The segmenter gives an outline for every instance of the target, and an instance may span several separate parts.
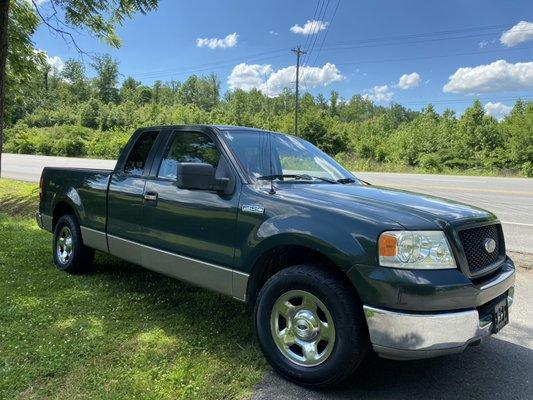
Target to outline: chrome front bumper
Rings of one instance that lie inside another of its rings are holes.
[[[480,316],[477,309],[454,312],[426,313],[416,313],[387,310],[364,305],[364,311],[368,326],[370,337],[374,349],[381,357],[393,359],[420,359],[455,353],[463,351],[467,346],[492,333],[492,316]],[[508,291],[508,304],[510,309],[513,301],[514,293],[514,285]]]

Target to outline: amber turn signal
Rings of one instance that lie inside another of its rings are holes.
[[[378,249],[379,247],[379,256],[386,257],[391,257],[396,256],[397,252],[397,238],[394,236],[386,234],[382,234],[379,238]]]

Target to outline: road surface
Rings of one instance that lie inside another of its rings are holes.
[[[500,399],[533,399],[533,309],[530,305],[533,297],[533,270],[517,269],[517,280],[516,299],[510,317],[510,324],[497,334],[484,340],[480,346],[468,348],[464,353],[431,359],[404,362],[379,359],[346,387],[322,391],[304,389],[284,380],[271,371],[267,372],[263,382],[256,387],[253,400],[294,400],[298,399],[315,400],[348,400],[355,399],[390,400],[463,399],[477,399],[481,400]]]
[[[452,199],[474,205],[494,212],[502,221],[508,250],[526,253],[533,253],[533,179],[519,178],[474,177],[466,176],[432,175],[385,173],[364,173],[356,173],[363,179],[373,184],[394,187],[407,190],[426,193]],[[2,154],[2,172],[4,177],[29,181],[38,182],[43,166],[70,167],[103,168],[113,169],[116,161],[73,158],[7,154]]]

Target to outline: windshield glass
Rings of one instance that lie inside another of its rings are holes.
[[[236,156],[242,168],[251,178],[259,181],[271,179],[281,181],[301,182],[360,183],[355,176],[349,172],[328,155],[310,143],[304,140],[291,135],[250,130],[229,130],[223,132],[223,137]],[[269,154],[272,154],[272,163],[269,162]]]

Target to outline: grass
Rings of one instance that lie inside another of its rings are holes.
[[[4,179],[0,179],[0,213],[6,214],[12,216],[24,216],[29,217],[34,215],[38,208],[38,187],[36,184],[13,180],[2,178]]]
[[[252,388],[262,377],[265,363],[255,342],[250,310],[244,305],[222,296],[153,273],[101,253],[95,258],[95,272],[84,276],[74,276],[59,272],[52,264],[49,234],[37,228],[31,216],[35,210],[37,194],[36,185],[1,179],[0,184],[0,359],[0,398],[106,398],[110,399],[141,398],[227,399],[249,397]]]

